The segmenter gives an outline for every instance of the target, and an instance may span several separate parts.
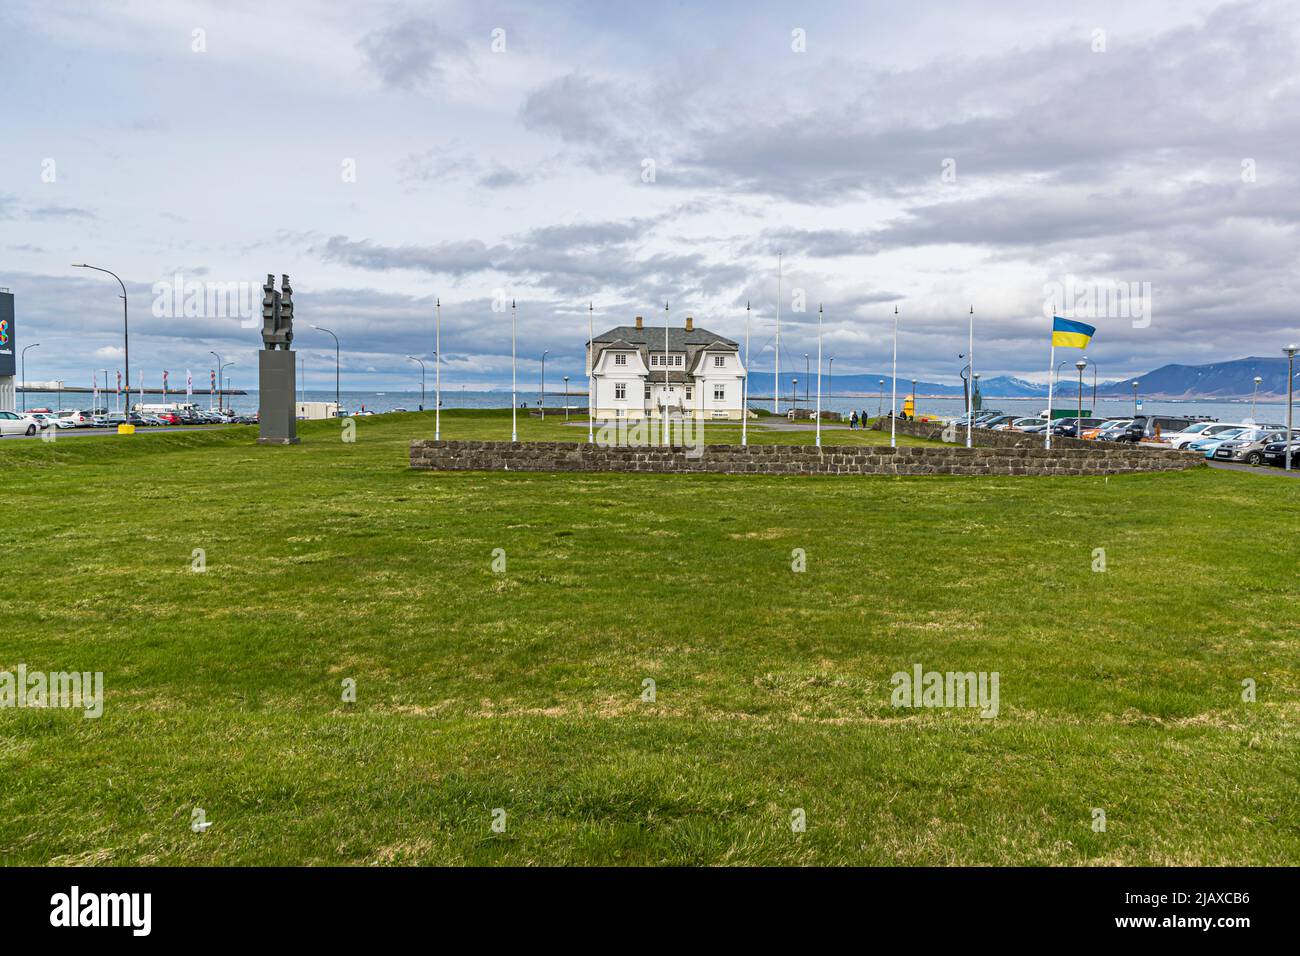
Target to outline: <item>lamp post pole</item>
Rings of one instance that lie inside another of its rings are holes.
[[[1134,416],[1136,419],[1138,412],[1138,396],[1139,382],[1135,380],[1132,384],[1134,404]]]
[[[544,350],[541,356],[541,378],[540,385],[539,406],[541,410],[541,420],[545,421],[545,407],[544,403],[545,395],[545,366],[546,356],[550,350]]]
[[[436,300],[435,339],[435,441],[440,440],[440,367],[441,363],[440,344],[440,295]]]
[[[218,378],[219,394],[223,394],[222,386],[224,369],[232,366],[237,363],[233,361],[220,366],[218,370]],[[225,390],[229,390],[229,378],[225,377]],[[143,392],[142,390],[141,401],[141,410],[143,414]]]
[[[34,343],[23,348],[21,352],[21,369],[22,385],[24,390],[23,395],[23,403],[22,407],[24,412],[26,411],[27,383],[25,371],[25,355],[27,350],[34,348],[39,347],[39,343]]]
[[[827,398],[829,402],[833,397],[833,366],[834,356],[830,356],[828,359],[828,377]]]
[[[221,386],[222,382],[221,375],[221,369],[224,368],[221,357],[217,352],[210,350],[209,354],[212,354],[217,360],[217,365],[218,371],[216,385],[217,385],[218,413],[222,408],[222,395]]]
[[[109,274],[118,281],[122,290],[123,308],[123,329],[125,378],[129,396],[130,380],[128,307],[127,294],[124,283],[115,273],[103,268],[82,263],[73,265],[73,267],[85,268]]]
[[[808,404],[808,391],[810,382],[809,363],[809,357],[808,353],[805,353],[805,373],[806,371],[805,380],[805,404]]]
[[[341,355],[340,345],[338,337],[334,332],[326,328],[321,327],[314,325],[309,326],[316,330],[325,332],[331,335],[334,340],[336,348],[336,390],[335,415],[338,416],[341,411],[340,390],[340,377]]]
[[[1082,401],[1083,373],[1088,364],[1085,360],[1081,359],[1075,363],[1078,371],[1078,397],[1076,427],[1076,438],[1082,439]]]
[[[1251,418],[1252,424],[1255,420],[1256,408],[1256,403],[1259,385],[1260,385],[1263,379],[1259,376],[1254,376],[1254,389],[1252,397],[1252,409]]]
[[[917,382],[916,378],[911,380],[912,390],[913,409],[912,418],[914,421],[917,417],[917,392],[916,390]]]
[[[791,410],[794,411],[797,407],[797,378],[792,378],[792,391]]]
[[[565,395],[565,418],[566,424],[569,419],[569,390],[568,392],[569,375],[563,375]]]
[[[420,359],[414,356],[408,355],[407,358],[418,363],[421,368],[421,395],[420,410],[424,411],[425,395],[425,363]]]
[[[1287,411],[1287,439],[1284,451],[1284,464],[1287,471],[1291,471],[1293,452],[1292,448],[1293,434],[1293,409],[1294,357],[1300,346],[1293,344],[1289,344],[1283,349],[1288,359]]]
[[[819,303],[818,324],[818,345],[817,350],[819,367],[817,381],[815,417],[816,416],[815,427],[816,431],[815,444],[819,448],[821,444],[820,436],[821,414],[821,378],[822,356],[822,330],[823,308]]]

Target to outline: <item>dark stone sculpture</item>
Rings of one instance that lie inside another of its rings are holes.
[[[262,336],[265,349],[274,351],[278,345],[283,350],[288,350],[293,339],[293,313],[292,290],[288,275],[282,275],[282,291],[275,291],[273,274],[268,274],[266,282],[263,287],[262,313],[263,323]]]
[[[291,351],[293,310],[292,291],[288,274],[281,277],[281,292],[274,288],[274,274],[268,274],[263,289],[264,295],[262,305],[263,320],[262,337],[264,348],[259,353],[259,444],[296,444],[299,440],[296,435],[296,353]]]

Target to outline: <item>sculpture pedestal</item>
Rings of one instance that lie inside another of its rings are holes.
[[[299,443],[296,433],[296,353],[291,350],[259,350],[259,444],[284,445]]]

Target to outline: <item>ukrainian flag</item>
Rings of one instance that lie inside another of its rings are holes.
[[[1084,348],[1088,346],[1091,338],[1095,331],[1095,327],[1071,319],[1053,316],[1052,346]]]

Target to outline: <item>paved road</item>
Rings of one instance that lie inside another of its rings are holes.
[[[1280,475],[1296,478],[1300,478],[1300,469],[1294,468],[1289,471],[1279,468],[1264,466],[1252,466],[1239,463],[1216,461],[1209,461],[1211,467],[1225,470],[1242,471],[1259,474]]]
[[[241,426],[225,425],[193,425],[189,426],[171,426],[137,427],[136,435],[219,430]],[[61,429],[57,431],[57,440],[61,441],[66,438],[96,436],[117,436],[116,430],[108,428],[80,428],[76,429]],[[25,440],[40,441],[41,437],[39,431],[36,435],[30,436],[19,435],[15,436],[4,436],[4,440]]]

